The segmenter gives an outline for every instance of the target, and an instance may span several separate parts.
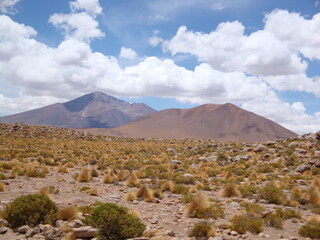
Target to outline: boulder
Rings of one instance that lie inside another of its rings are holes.
[[[27,225],[22,225],[24,226],[19,227],[17,230],[18,233],[22,234],[26,234],[31,228]]]
[[[76,238],[91,238],[95,237],[96,233],[97,235],[98,229],[94,228],[90,226],[86,226],[84,227],[74,228],[72,229],[74,233]]]

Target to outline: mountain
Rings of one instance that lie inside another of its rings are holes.
[[[89,132],[116,136],[139,137],[162,138],[174,139],[183,138],[204,138],[209,139],[253,142],[271,140],[296,136],[296,134],[272,121],[248,111],[242,109],[232,104],[229,103],[225,104],[208,104],[189,109],[168,109],[156,112],[148,115],[129,123],[113,129],[104,129],[100,130],[92,129],[88,129]]]
[[[101,92],[94,92],[64,103],[57,103],[37,109],[4,117],[0,117],[0,123],[11,123],[22,122],[26,124],[37,125],[47,125],[71,128],[110,128],[125,124],[148,114],[155,112],[155,110],[142,103],[133,103],[131,104],[127,102],[105,94]]]

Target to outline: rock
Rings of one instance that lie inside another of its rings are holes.
[[[232,208],[240,208],[240,204],[237,202],[232,202],[228,205]]]
[[[257,144],[255,148],[254,149],[255,152],[261,152],[267,149],[267,147],[261,144]]]
[[[294,170],[297,172],[302,173],[311,169],[310,168],[308,165],[300,165]]]
[[[22,234],[26,234],[31,228],[27,225],[22,225],[24,226],[19,227],[17,230],[18,233]]]
[[[175,165],[180,165],[183,163],[181,161],[177,160],[172,160],[171,163]]]
[[[224,240],[224,237],[222,236],[218,236],[214,237],[210,237],[208,240]]]
[[[314,164],[315,167],[320,168],[320,160],[317,160]]]
[[[6,228],[9,224],[7,220],[0,218],[0,226],[6,226]]]
[[[60,228],[66,223],[62,220],[57,220],[55,224],[56,227]]]
[[[149,240],[149,238],[145,237],[139,237],[137,238],[131,238],[126,240]]]
[[[5,234],[8,230],[8,228],[4,226],[1,226],[0,229],[0,234]]]
[[[299,147],[299,143],[297,142],[291,142],[290,145],[289,143],[287,147],[290,148],[295,148]]]
[[[98,231],[99,230],[90,226],[84,226],[86,227],[74,228],[72,229],[77,239],[78,238],[93,238],[96,234]]]
[[[77,219],[72,221],[68,224],[68,227],[74,228],[78,228],[84,226],[83,222],[80,220]]]
[[[60,240],[63,236],[64,234],[60,229],[56,228],[52,228],[50,229],[48,228],[44,233],[45,240]]]
[[[158,219],[154,218],[152,218],[150,222],[152,224],[157,224],[158,223]]]
[[[304,149],[296,148],[295,151],[296,152],[299,154],[306,154],[308,151]]]
[[[231,231],[230,234],[232,236],[237,236],[239,234],[235,231]]]
[[[30,228],[26,233],[25,236],[27,238],[33,237],[34,235],[39,233],[40,232],[35,229]]]
[[[165,232],[165,235],[173,237],[175,237],[175,232],[170,230],[169,230]]]

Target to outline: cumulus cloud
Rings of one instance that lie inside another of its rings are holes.
[[[126,59],[130,59],[132,60],[137,58],[138,56],[138,55],[133,49],[129,48],[122,47],[120,51],[119,58],[122,59],[120,58]]]
[[[0,12],[7,14],[9,13],[11,14],[15,12],[14,6],[21,0],[0,0]]]
[[[163,46],[165,51],[169,51],[174,55],[180,53],[185,53],[195,55],[201,61],[207,62],[213,67],[225,72],[236,71],[241,71],[249,74],[264,75],[281,75],[303,73],[307,67],[307,63],[301,59],[297,53],[293,52],[281,41],[272,34],[266,31],[257,31],[248,36],[244,34],[244,26],[238,21],[226,22],[219,24],[217,28],[209,34],[198,32],[188,31],[185,26],[180,27],[176,34],[172,39],[165,41]]]
[[[73,12],[80,10],[84,10],[89,13],[93,15],[98,15],[102,13],[102,8],[99,3],[99,0],[78,0],[74,2],[72,2],[70,3],[70,7]]]
[[[49,18],[49,22],[53,24],[54,26],[63,30],[63,33],[66,39],[70,38],[74,38],[79,40],[88,42],[95,38],[101,38],[106,35],[99,29],[99,22],[95,19],[96,15],[101,13],[102,9],[99,4],[98,0],[78,0],[70,3],[70,7],[73,12],[69,14],[54,14]],[[82,12],[74,12],[77,10],[85,10]]]

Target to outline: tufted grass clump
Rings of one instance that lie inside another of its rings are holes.
[[[77,180],[80,182],[89,182],[91,177],[90,174],[90,172],[88,168],[83,168],[81,173],[78,175]]]
[[[206,222],[202,222],[195,224],[191,231],[189,235],[190,237],[194,237],[197,239],[205,240],[211,237],[215,237],[216,235],[215,229],[213,226]]]
[[[106,203],[99,206],[92,210],[91,214],[86,218],[86,223],[95,227],[99,229],[99,235],[102,239],[115,240],[124,240],[130,238],[134,238],[142,236],[143,232],[147,227],[141,222],[139,218],[130,214],[127,208],[119,206],[115,204],[111,203]]]
[[[223,189],[221,193],[221,196],[224,197],[236,197],[240,196],[240,191],[238,189],[237,185],[234,183],[227,183]]]
[[[67,206],[69,207],[60,208],[58,211],[58,219],[64,220],[65,221],[69,221],[73,220],[77,218],[78,211],[76,207],[72,206]]]
[[[2,182],[0,182],[0,192],[4,192],[5,190],[5,184]]]
[[[48,197],[43,195],[37,194],[27,195],[19,197],[9,204],[5,210],[5,214],[8,221],[14,229],[26,224],[31,226],[35,226],[41,223],[52,223],[57,219],[58,209],[55,203]]]
[[[224,215],[224,211],[219,205],[215,204],[210,204],[206,197],[205,196],[202,192],[197,192],[197,193],[191,201],[187,204],[186,209],[187,216],[193,218],[212,218],[216,219],[223,216]]]

